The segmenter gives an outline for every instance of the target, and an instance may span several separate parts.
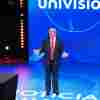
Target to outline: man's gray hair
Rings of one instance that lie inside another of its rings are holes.
[[[53,32],[57,32],[56,28],[51,27],[51,29],[50,27],[48,31]]]

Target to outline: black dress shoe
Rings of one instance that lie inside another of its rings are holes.
[[[51,94],[48,92],[46,92],[46,96],[49,96]]]
[[[59,94],[57,91],[56,95],[58,96]]]
[[[59,95],[59,92],[53,92],[54,94]]]

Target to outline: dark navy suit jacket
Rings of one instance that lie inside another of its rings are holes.
[[[60,60],[62,53],[64,49],[64,47],[62,42],[58,37],[56,40],[56,45],[54,54],[54,58],[55,62],[58,62]],[[43,41],[42,45],[42,49],[41,49],[40,53],[44,52],[45,53],[44,60],[48,62],[50,61],[50,39],[48,37],[47,39]]]

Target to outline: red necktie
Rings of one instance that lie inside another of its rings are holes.
[[[54,37],[52,37],[52,48],[54,48]]]
[[[55,45],[54,41],[55,43],[54,38],[56,37],[52,36],[51,39],[51,44],[50,51],[51,49],[50,56],[51,60],[55,59],[54,58],[54,53]]]

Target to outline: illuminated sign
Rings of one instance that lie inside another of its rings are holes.
[[[90,9],[95,10],[99,10],[100,8],[100,1],[98,0],[38,0],[38,7],[41,9],[65,9],[70,10],[68,9],[78,10],[76,9],[81,10],[92,10]]]

